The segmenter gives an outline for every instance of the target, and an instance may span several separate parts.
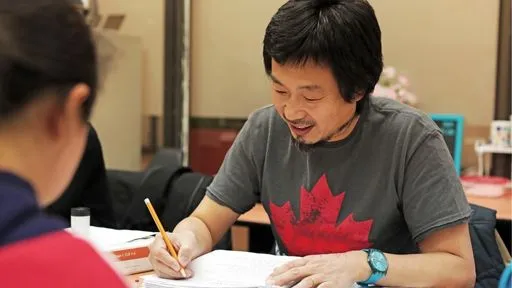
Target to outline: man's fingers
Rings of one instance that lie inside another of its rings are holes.
[[[191,243],[182,235],[176,238],[176,234],[168,233],[171,242],[177,251],[178,257],[179,260],[175,259],[169,251],[161,235],[157,234],[153,242],[150,247],[149,259],[154,269],[158,273],[156,274],[166,278],[184,278],[180,270],[188,265],[194,256],[194,249],[191,249]],[[193,274],[189,269],[185,269],[185,274],[189,277]]]
[[[177,261],[177,260],[173,258],[167,250],[166,247],[159,247],[155,252],[155,257],[156,259],[172,269],[176,271],[180,271],[180,266]]]
[[[176,251],[180,249],[181,243],[178,237],[174,236],[176,235],[172,233],[167,233],[169,239],[176,250]]]
[[[183,245],[179,251],[178,252],[178,260],[180,264],[184,267],[188,265],[192,257],[192,250],[190,247]]]
[[[154,270],[159,277],[171,279],[178,279],[183,278],[183,277],[180,272],[177,271],[172,269],[164,263],[160,261],[157,260],[154,264],[153,266]]]
[[[167,246],[160,233],[159,233],[157,234],[156,234],[155,238],[151,246],[158,247],[165,247],[167,250]],[[174,236],[176,235],[172,233],[167,233],[167,235],[169,239],[173,246],[174,246],[175,250],[179,250],[181,245],[181,243],[178,237]]]
[[[155,240],[150,250],[150,260],[154,267],[160,262],[162,264],[175,271],[179,271],[181,268],[177,260],[173,258],[167,249],[165,243],[160,235],[158,235]]]
[[[301,280],[301,281],[292,287],[296,288],[310,288],[319,287],[322,283],[321,277],[317,274],[313,275],[312,275]]]
[[[319,288],[337,288],[337,287],[334,283],[330,282],[323,282],[325,283],[321,283],[318,287]]]
[[[294,260],[286,263],[274,269],[271,275],[270,274],[271,277],[274,276],[281,274],[294,268],[300,267],[306,265],[307,263],[307,261],[303,258],[299,258],[301,259]]]
[[[280,274],[277,274],[270,276],[269,280],[269,284],[274,285],[280,286],[289,285],[295,283],[296,283],[307,277],[311,275],[311,273],[307,266],[299,266],[301,267],[296,267],[284,272]]]

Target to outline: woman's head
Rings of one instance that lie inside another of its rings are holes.
[[[47,204],[55,200],[66,187],[74,174],[84,149],[88,127],[87,122],[95,99],[97,86],[97,72],[96,53],[92,36],[81,14],[66,0],[0,0],[0,168],[10,170],[28,179],[35,187],[41,204]]]

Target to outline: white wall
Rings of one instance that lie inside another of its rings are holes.
[[[238,117],[245,118],[254,109],[269,103],[270,99],[268,82],[264,70],[262,58],[262,43],[266,25],[274,13],[285,1],[281,0],[260,0],[256,1],[226,0],[202,0],[192,1],[191,10],[191,100],[191,116],[214,117]]]
[[[383,37],[383,50],[385,63],[393,65],[410,76],[414,91],[419,97],[421,108],[428,112],[447,112],[463,114],[471,125],[487,125],[492,119],[494,101],[498,11],[498,0],[370,0],[380,21]],[[270,102],[269,87],[263,68],[262,57],[262,43],[265,27],[284,0],[260,0],[256,1],[226,0],[192,0],[191,47],[191,116],[212,117],[245,117],[253,110]]]
[[[125,19],[119,31],[120,34],[131,36],[140,37],[143,51],[142,82],[143,96],[142,111],[143,115],[152,115],[163,116],[164,60],[164,0],[151,0],[147,1],[125,0],[98,0],[99,13],[103,15],[110,14],[126,14]],[[103,17],[102,22],[106,20]]]
[[[382,31],[384,60],[386,65],[392,65],[408,74],[414,89],[420,100],[420,108],[428,112],[445,113],[460,113],[464,115],[469,125],[488,125],[493,118],[495,90],[499,8],[499,0],[434,0],[422,1],[400,0],[370,0],[376,12]]]
[[[107,62],[99,63],[104,71],[104,65],[108,64],[106,70],[101,79],[101,85],[91,121],[98,133],[103,149],[106,167],[111,169],[132,170],[139,170],[141,166],[141,128],[140,121],[142,97],[142,47],[141,40],[135,37],[102,32],[104,40],[99,43],[98,50],[101,60],[106,52],[114,57]],[[109,47],[113,47],[116,53],[112,54]]]

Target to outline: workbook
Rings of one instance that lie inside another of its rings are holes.
[[[191,262],[188,268],[193,271],[193,276],[188,279],[174,280],[164,279],[154,275],[150,275],[142,276],[141,279],[145,288],[173,288],[177,287],[184,288],[245,288],[268,287],[265,281],[275,268],[297,258],[298,257],[280,256],[239,251],[216,250],[199,257]],[[355,284],[354,287],[359,287]]]
[[[153,270],[148,258],[149,252],[149,246],[152,242],[156,233],[148,231],[143,231],[121,230],[90,226],[89,239],[92,244],[99,248],[99,250],[110,253],[113,257],[113,265],[118,268],[120,272],[126,275],[138,273]]]
[[[109,257],[113,262],[114,266],[118,268],[121,273],[128,275],[153,270],[148,258],[149,252],[149,247],[157,232],[143,231],[121,230],[91,226],[88,231],[88,236],[80,236],[86,240],[100,251],[107,253]],[[68,228],[67,230],[71,232]]]

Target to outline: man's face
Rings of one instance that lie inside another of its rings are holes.
[[[338,129],[345,123],[352,118],[355,112],[356,102],[348,103],[341,96],[337,84],[329,68],[309,61],[303,66],[281,65],[272,60],[272,72],[270,76],[272,80],[272,101],[279,114],[287,124],[294,139],[301,144],[311,145],[326,141],[335,141],[346,137],[345,133]]]

